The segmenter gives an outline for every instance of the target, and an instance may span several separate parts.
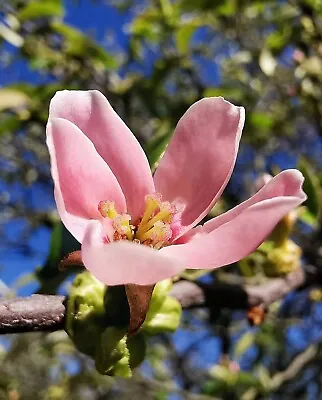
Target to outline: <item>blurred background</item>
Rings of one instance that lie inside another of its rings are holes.
[[[152,168],[166,147],[177,121],[191,104],[202,97],[219,95],[246,108],[246,125],[234,174],[222,198],[210,214],[217,215],[248,197],[254,189],[254,181],[264,172],[274,175],[283,169],[298,167],[306,177],[305,189],[309,197],[304,207],[296,211],[296,219],[284,238],[284,247],[276,242],[269,242],[246,260],[204,276],[187,272],[187,279],[254,285],[284,276],[299,267],[301,253],[301,268],[311,268],[316,277],[304,288],[287,294],[283,300],[271,304],[264,320],[257,326],[250,325],[245,312],[218,307],[184,312],[181,327],[175,334],[155,336],[149,343],[146,361],[130,381],[99,376],[90,360],[76,351],[64,332],[0,337],[0,398],[13,400],[108,399],[117,396],[121,399],[243,399],[322,399],[322,293],[318,284],[322,279],[322,230],[320,214],[322,175],[322,4],[321,0],[265,1],[230,0],[160,0],[148,1],[114,0],[0,0],[0,96],[1,188],[0,296],[4,298],[34,293],[66,293],[72,277],[57,270],[57,261],[79,246],[62,227],[55,209],[45,133],[49,101],[58,89],[97,89],[103,92],[135,134],[145,150]]]

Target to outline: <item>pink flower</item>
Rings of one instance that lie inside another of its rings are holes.
[[[57,93],[51,102],[49,119],[47,127],[47,142],[51,157],[52,173],[55,185],[55,197],[59,214],[66,227],[82,245],[82,258],[86,268],[105,284],[112,285],[132,283],[146,285],[174,276],[185,268],[200,269],[212,269],[238,261],[256,249],[263,241],[282,217],[305,200],[306,196],[302,189],[303,177],[298,170],[287,170],[276,176],[252,197],[238,206],[201,226],[194,227],[202,220],[220,197],[233,171],[244,121],[244,109],[233,105],[221,98],[205,98],[193,104],[179,121],[172,139],[153,177],[146,156],[134,136],[103,95],[97,91],[63,91]]]

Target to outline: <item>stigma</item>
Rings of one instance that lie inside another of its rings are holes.
[[[127,240],[149,246],[156,249],[159,249],[170,244],[170,242],[177,230],[176,227],[178,225],[179,213],[176,206],[166,201],[162,201],[161,195],[157,193],[145,196],[145,208],[143,214],[138,221],[133,222],[129,214],[119,214],[116,209],[114,203],[108,200],[99,202],[98,210],[103,218],[108,220],[112,233],[106,238],[108,242],[112,241]]]

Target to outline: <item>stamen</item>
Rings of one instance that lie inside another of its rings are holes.
[[[165,223],[162,221],[157,221],[153,227],[149,230],[146,232],[142,234],[140,238],[141,242],[151,241],[151,244],[156,244],[160,242],[164,242],[169,240],[170,239],[172,234],[171,229],[169,224]]]
[[[117,233],[121,235],[124,239],[132,240],[133,238],[132,226],[130,224],[131,217],[127,214],[122,214],[116,216],[113,221],[113,227]]]
[[[104,218],[108,218],[113,219],[117,217],[118,215],[117,211],[116,211],[114,202],[110,201],[100,201],[99,206],[98,204],[98,209],[101,214]]]
[[[147,195],[145,198],[146,203],[146,207],[141,221],[138,227],[138,231],[140,231],[142,227],[146,224],[154,213],[160,208],[161,204],[161,195],[160,195],[156,193],[152,195]]]
[[[166,201],[162,202],[161,194],[155,193],[145,197],[145,211],[139,223],[134,225],[131,224],[131,216],[127,214],[119,214],[116,209],[114,202],[106,200],[99,202],[98,209],[103,218],[102,222],[104,227],[106,243],[121,240],[127,240],[157,249],[159,249],[169,244],[172,238],[176,236],[176,232],[181,228],[181,213],[177,205]]]
[[[168,202],[164,202],[160,204],[160,210],[148,221],[144,225],[140,225],[138,232],[138,234],[140,234],[146,232],[154,226],[156,222],[161,221],[168,223],[170,223],[172,218],[172,216],[174,213],[174,207]]]

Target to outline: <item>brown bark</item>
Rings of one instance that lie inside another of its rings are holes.
[[[0,333],[14,333],[36,331],[53,331],[63,329],[66,308],[64,304],[65,298],[64,296],[34,295],[23,298],[16,298],[0,301]]]
[[[177,299],[184,309],[188,309],[202,307],[206,307],[210,309],[218,309],[222,308],[247,310],[258,305],[266,309],[273,302],[282,298],[288,293],[301,287],[312,283],[312,281],[319,283],[316,275],[314,279],[314,272],[299,269],[292,272],[283,278],[270,279],[267,283],[256,286],[245,286],[222,283],[215,283],[210,285],[187,281],[180,281],[174,284],[173,288],[170,295]],[[64,296],[34,295],[29,297],[4,300],[0,302],[0,333],[13,333],[33,331],[51,331],[64,329],[65,300]]]

